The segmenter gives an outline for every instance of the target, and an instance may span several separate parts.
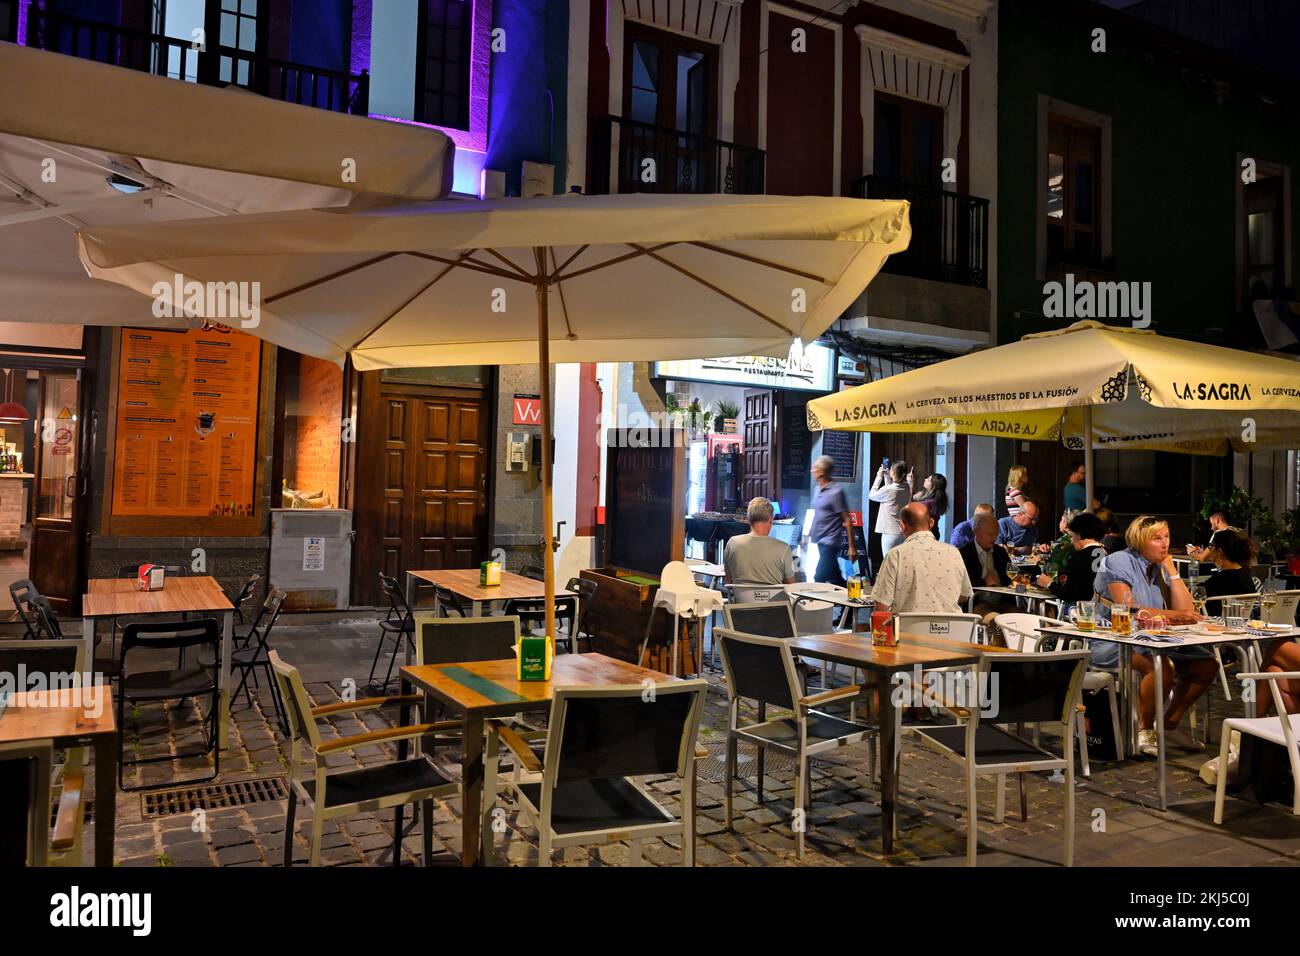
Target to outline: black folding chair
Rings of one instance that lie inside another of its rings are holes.
[[[387,615],[379,621],[380,632],[379,639],[366,686],[376,693],[383,693],[391,681],[398,652],[404,643],[412,640],[414,629],[413,615],[398,580],[379,571],[380,588],[388,603]],[[382,683],[376,683],[375,672],[386,643],[390,639],[394,642],[385,678]]]
[[[132,652],[149,649],[183,651],[192,648],[201,656],[205,650],[210,660],[219,660],[221,625],[216,619],[204,618],[190,621],[151,621],[130,623],[123,629],[121,667],[117,705],[117,719],[119,746],[124,742],[126,707],[146,703],[163,703],[167,701],[208,698],[208,712],[203,719],[205,744],[203,750],[182,754],[170,754],[119,761],[118,784],[120,789],[132,791],[171,785],[171,781],[129,788],[124,785],[124,768],[130,765],[174,760],[213,753],[212,774],[187,780],[187,785],[216,779],[219,773],[220,749],[218,742],[218,724],[220,713],[220,695],[217,675],[212,668],[199,663],[192,666],[157,670],[132,670],[129,663]]]
[[[278,619],[286,594],[283,590],[272,587],[247,633],[242,640],[242,646],[233,648],[231,660],[231,672],[240,672],[241,680],[231,696],[232,705],[242,691],[249,707],[254,706],[248,683],[251,676],[255,688],[260,691],[259,670],[264,671],[269,683],[278,726],[287,738],[289,729],[277,682],[274,677],[269,658],[271,648],[268,639],[271,631]],[[200,654],[199,661],[206,667],[219,668],[220,657],[210,658],[205,654]]]
[[[565,586],[566,590],[574,592],[577,596],[578,609],[576,619],[570,621],[570,632],[572,636],[572,650],[577,653],[578,647],[577,642],[579,637],[585,637],[588,642],[588,652],[595,651],[591,633],[587,626],[588,616],[598,588],[598,582],[573,576]]]
[[[233,607],[234,622],[238,625],[245,625],[246,621],[242,612],[242,607],[252,596],[260,579],[260,574],[252,573],[248,578],[234,597],[229,599]]]
[[[17,613],[25,628],[24,639],[37,639],[41,636],[39,623],[35,610],[32,606],[33,598],[40,597],[39,592],[29,579],[23,579],[10,584],[9,588]]]

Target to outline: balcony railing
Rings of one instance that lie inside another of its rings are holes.
[[[764,150],[609,115],[596,121],[593,128],[591,173],[587,191],[597,194],[621,192],[761,194],[764,190],[765,155]]]
[[[311,107],[364,115],[368,113],[369,79],[367,71],[357,74],[294,63],[227,46],[210,46],[202,52],[191,41],[32,7],[29,8],[28,45],[34,47],[168,77],[216,86],[236,85],[266,96]]]
[[[897,180],[871,175],[855,180],[852,193],[859,198],[908,200],[911,204],[910,216],[912,236],[907,252],[890,256],[882,270],[886,272],[983,288],[987,288],[988,218],[989,200],[907,183]]]

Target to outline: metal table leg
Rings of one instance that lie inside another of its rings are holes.
[[[1166,751],[1164,722],[1165,702],[1163,688],[1163,656],[1154,650],[1152,654],[1155,677],[1155,713],[1154,724],[1157,736],[1157,766],[1159,805],[1161,811],[1167,810],[1167,801],[1165,771],[1166,767]]]

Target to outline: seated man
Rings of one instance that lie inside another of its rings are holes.
[[[976,505],[971,518],[958,524],[951,533],[949,543],[960,549],[974,540],[974,523],[975,517],[982,513],[990,516],[994,516],[994,510],[992,505],[987,502]]]
[[[750,532],[732,537],[726,544],[724,562],[726,583],[746,586],[774,586],[796,582],[793,553],[787,542],[770,537],[775,510],[770,500],[756,496],[750,502],[747,510]]]
[[[872,593],[877,611],[897,613],[914,612],[941,612],[962,613],[961,603],[973,594],[970,579],[959,551],[951,545],[936,540],[931,533],[933,521],[926,504],[913,501],[900,514],[899,525],[904,538],[903,542],[886,554]]]
[[[1039,510],[1034,502],[1025,499],[1016,516],[1008,515],[998,521],[999,531],[996,544],[1009,544],[1017,548],[1033,548],[1037,542],[1037,530],[1036,526]]]
[[[1010,582],[1009,568],[1010,560],[1004,548],[998,547],[996,541],[999,534],[999,523],[991,513],[976,513],[972,520],[975,530],[974,539],[959,550],[964,562],[972,587],[989,586],[1008,586]],[[1005,595],[976,592],[971,612],[983,616],[986,628],[992,628],[992,617],[999,613],[1017,611],[1018,607],[1014,599]]]

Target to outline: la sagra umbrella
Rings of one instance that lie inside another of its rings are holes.
[[[88,228],[78,233],[80,256],[90,275],[161,296],[188,283],[220,283],[257,322],[249,331],[288,348],[340,362],[349,354],[358,370],[404,366],[539,363],[542,400],[542,483],[547,634],[554,638],[551,495],[549,363],[676,359],[751,354],[786,354],[794,340],[814,340],[863,291],[889,254],[906,249],[910,236],[907,202],[817,197],[702,195],[617,195],[442,202],[373,208],[272,213],[124,228]]]
[[[960,433],[1025,440],[1059,440],[1084,450],[1087,500],[1093,500],[1093,448],[1149,448],[1207,454],[1221,453],[1230,446],[1243,451],[1300,446],[1300,364],[1289,359],[1161,336],[1149,330],[1082,321],[1063,329],[1028,335],[1016,342],[969,354],[810,401],[806,409],[810,429]]]

